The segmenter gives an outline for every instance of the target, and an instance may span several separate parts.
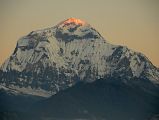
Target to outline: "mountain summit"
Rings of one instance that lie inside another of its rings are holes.
[[[88,40],[93,39],[97,39],[97,38],[101,39],[102,38],[100,34],[93,28],[87,23],[79,19],[73,18],[69,18],[71,19],[68,19],[58,24],[55,28],[56,29],[55,33],[55,37],[59,40],[65,40],[63,41],[68,42],[74,40],[86,39]]]
[[[61,23],[64,24],[66,25],[67,24],[73,24],[71,23],[78,25],[85,25],[86,23],[86,22],[76,18],[70,18]]]
[[[17,45],[13,53],[4,63],[1,68],[0,73],[0,83],[2,87],[10,90],[19,91],[22,93],[48,97],[62,90],[74,85],[80,81],[89,82],[93,82],[99,79],[120,78],[123,83],[130,85],[134,84],[150,92],[154,86],[158,86],[159,82],[159,70],[142,54],[129,49],[127,47],[118,45],[113,45],[109,43],[101,36],[99,32],[92,27],[87,23],[81,20],[74,18],[70,18],[52,27],[41,30],[33,31],[27,35],[23,37],[18,40]]]

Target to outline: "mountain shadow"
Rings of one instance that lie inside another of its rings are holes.
[[[96,80],[95,82],[89,83],[80,82],[71,88],[69,88],[58,93],[50,98],[46,100],[41,101],[35,104],[32,107],[30,111],[34,116],[38,116],[39,119],[49,119],[53,118],[58,120],[69,119],[77,119],[100,120],[148,120],[154,115],[159,114],[159,97],[145,91],[139,87],[133,85],[133,87],[129,86],[122,82],[118,82],[121,80],[113,79],[104,80],[100,79],[101,80]],[[118,81],[116,82],[111,82],[113,81]]]

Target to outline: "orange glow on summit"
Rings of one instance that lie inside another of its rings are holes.
[[[85,22],[79,19],[75,18],[71,18],[67,19],[64,23],[64,24],[71,23],[76,23],[74,24],[78,25],[81,24],[79,25],[84,25],[85,23]]]

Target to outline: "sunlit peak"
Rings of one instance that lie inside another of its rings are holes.
[[[75,18],[71,18],[67,19],[64,23],[64,24],[71,23],[76,23],[74,24],[78,25],[81,24],[79,25],[84,25],[85,23],[85,22],[79,19]]]

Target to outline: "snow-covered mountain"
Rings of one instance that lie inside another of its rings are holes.
[[[154,66],[143,53],[136,52],[124,46],[116,45],[111,44],[100,35],[100,33],[87,23],[81,20],[74,18],[69,18],[53,27],[40,30],[34,31],[23,37],[18,40],[17,45],[13,53],[4,63],[1,67],[0,74],[0,84],[1,88],[12,89],[10,90],[18,91],[22,93],[48,97],[55,94],[59,91],[67,88],[72,86],[79,81],[92,82],[98,79],[104,79],[113,77],[118,78],[122,78],[123,82],[127,84],[131,83],[136,84],[142,87],[147,90],[148,85],[146,81],[158,87],[159,83],[159,69]],[[138,83],[142,82],[142,84]]]

